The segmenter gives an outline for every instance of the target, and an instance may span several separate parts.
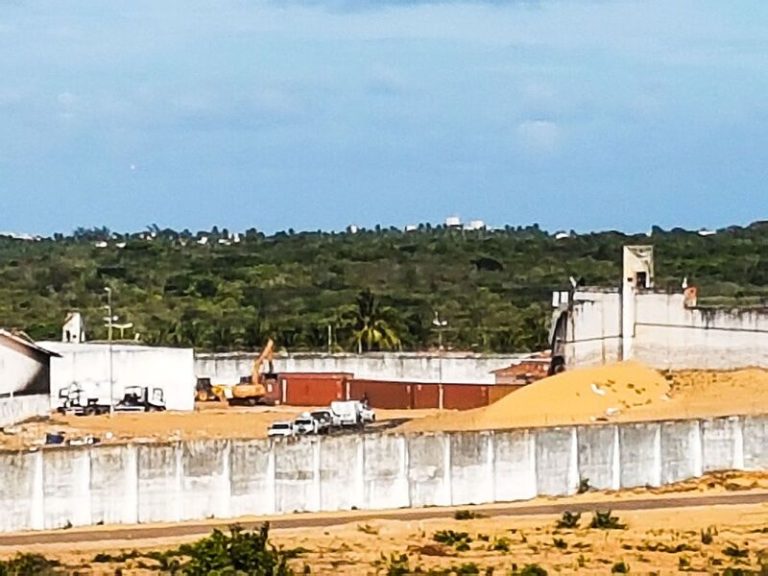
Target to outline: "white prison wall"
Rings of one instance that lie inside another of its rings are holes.
[[[613,489],[658,486],[722,469],[768,470],[768,415],[709,419],[511,430],[407,435],[374,434],[270,440],[206,440],[169,443],[44,448],[30,451],[0,452],[0,508],[0,531],[55,529],[69,525],[130,524],[293,513],[307,511],[372,510],[426,506],[466,505],[531,499],[539,495],[562,496],[576,493],[583,478],[594,488]]]
[[[164,392],[166,407],[170,410],[193,410],[196,381],[194,362],[194,353],[192,349],[113,344],[111,353],[115,401],[122,400],[126,386],[139,386],[151,388],[161,388]],[[60,405],[59,394],[73,384],[80,385],[90,397],[98,398],[108,404],[110,393],[109,379],[110,346],[105,344],[79,344],[56,342],[45,342],[41,345],[61,355],[61,358],[51,358],[51,387],[50,408],[56,408]]]
[[[0,398],[0,427],[7,426],[37,417],[47,416],[50,409],[50,398],[48,394],[36,394],[32,395],[17,396]]]
[[[633,290],[623,295],[617,290],[590,290],[575,292],[572,308],[569,314],[564,348],[566,363],[569,367],[594,366],[631,358],[658,369],[687,369],[726,370],[747,367],[768,367],[768,309],[720,309],[697,307],[686,307],[683,294],[666,294]]]
[[[526,355],[479,354],[447,352],[443,354],[403,353],[343,354],[299,353],[275,356],[273,364],[276,372],[293,372],[352,373],[356,378],[378,380],[412,382],[437,382],[487,384],[495,384],[494,370],[507,367]],[[214,384],[236,384],[241,377],[251,375],[255,353],[233,353],[211,354],[200,353],[196,355],[195,370],[197,376],[210,378]]]

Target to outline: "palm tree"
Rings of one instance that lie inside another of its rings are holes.
[[[400,339],[391,326],[389,320],[395,311],[389,307],[382,307],[370,289],[365,289],[358,294],[356,298],[357,307],[354,311],[354,340],[359,354],[364,351],[400,349]]]

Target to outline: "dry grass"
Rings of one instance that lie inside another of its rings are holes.
[[[626,530],[589,529],[591,514],[585,514],[577,529],[557,529],[555,516],[481,518],[468,520],[438,519],[415,521],[387,519],[370,522],[363,531],[357,523],[324,528],[274,530],[271,538],[278,546],[308,550],[292,564],[300,575],[305,564],[311,567],[311,573],[346,576],[386,574],[384,558],[405,556],[411,569],[419,567],[426,572],[473,564],[483,573],[507,575],[515,565],[538,564],[552,574],[608,575],[616,563],[625,563],[633,574],[671,574],[680,570],[704,574],[720,572],[728,566],[757,569],[764,550],[768,548],[768,508],[762,505],[628,512],[618,514]],[[93,563],[94,550],[79,552],[51,545],[34,548],[83,575],[113,575],[119,566],[125,576],[141,576],[155,572],[140,567],[141,560],[131,558],[122,565]],[[116,547],[100,551],[115,555],[135,549],[143,551],[170,549],[171,542],[135,541],[124,548]],[[466,547],[434,540],[441,531],[445,534],[465,534],[458,541],[469,541]],[[703,538],[702,534],[710,534],[711,540]]]

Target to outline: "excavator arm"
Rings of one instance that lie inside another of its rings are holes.
[[[274,341],[270,338],[260,354],[255,360],[252,368],[251,383],[254,384],[259,384],[261,381],[261,375],[262,367],[265,361],[268,362],[268,371],[272,373],[272,366],[274,346]]]
[[[240,383],[232,388],[232,398],[229,399],[230,404],[237,403],[244,403],[255,406],[266,393],[266,387],[263,382],[264,378],[262,372],[262,368],[265,362],[268,362],[270,373],[272,369],[272,362],[274,343],[270,338],[264,348],[254,362],[252,368],[250,379]]]

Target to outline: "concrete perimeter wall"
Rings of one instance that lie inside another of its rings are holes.
[[[360,379],[412,382],[443,382],[477,384],[495,384],[494,370],[506,367],[524,356],[518,355],[488,355],[446,352],[442,357],[436,354],[400,353],[367,353],[362,355],[346,354],[294,354],[274,357],[274,367],[277,372],[302,373],[349,373]],[[250,375],[255,354],[241,353],[196,354],[195,369],[197,377],[209,377],[213,383],[226,384],[236,384],[242,376]]]
[[[658,369],[697,369],[726,370],[747,367],[768,367],[768,309],[725,309],[686,307],[683,295],[646,292],[634,292],[623,295],[614,290],[577,292],[569,315],[564,350],[567,366],[575,367],[605,364],[623,359],[634,359]]]
[[[50,409],[50,398],[48,394],[37,394],[35,395],[26,395],[0,398],[0,427],[9,425],[20,422],[38,416],[47,416]]]
[[[566,495],[575,493],[582,478],[599,490],[663,485],[723,469],[768,470],[768,416],[610,425],[408,435],[372,434],[278,440],[193,441],[180,443],[45,449],[36,451],[0,453],[0,510],[0,531],[60,528],[67,525],[162,522],[300,512],[461,505],[530,499],[538,495]]]
[[[683,295],[651,294],[637,294],[633,356],[651,366],[673,369],[729,369],[753,366],[768,367],[768,310],[742,309],[685,308]]]

